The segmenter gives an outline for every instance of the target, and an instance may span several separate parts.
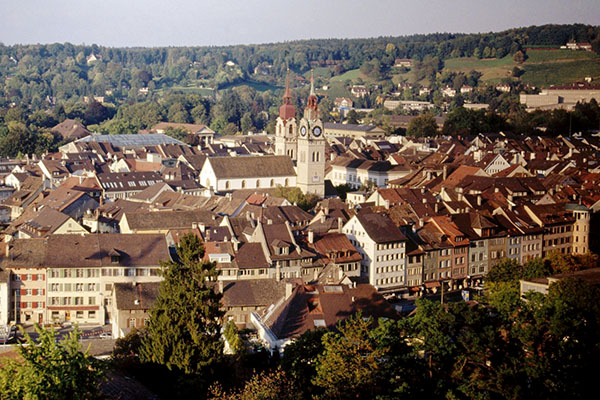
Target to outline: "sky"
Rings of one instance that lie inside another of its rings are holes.
[[[65,42],[76,44],[95,44],[114,47],[197,46],[211,46],[266,43],[318,38],[363,38],[439,32],[467,33],[496,31],[532,25],[581,23],[596,25],[600,24],[600,0],[333,0],[218,0],[214,1],[198,0],[0,0],[0,42],[6,45]]]

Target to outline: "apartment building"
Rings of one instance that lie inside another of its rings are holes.
[[[1,265],[3,269],[10,270],[13,277],[11,281],[12,307],[17,322],[26,323],[58,322],[69,321],[84,324],[104,324],[110,320],[113,285],[118,282],[128,283],[137,282],[158,282],[163,279],[159,276],[160,262],[171,260],[164,235],[137,235],[103,234],[101,235],[53,235],[46,239],[18,239],[11,241],[7,256],[3,259]]]
[[[343,226],[343,231],[362,256],[362,275],[368,277],[369,283],[379,290],[402,286],[406,286],[406,246],[407,238],[386,215],[364,212],[354,216]]]

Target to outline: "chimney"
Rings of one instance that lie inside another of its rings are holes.
[[[6,258],[9,258],[10,256],[11,251],[11,247],[9,243],[6,243],[5,250],[5,254]]]
[[[239,248],[239,244],[238,240],[232,240],[233,247],[235,252],[237,252]]]
[[[218,287],[219,293],[223,293],[224,291],[224,285],[223,280],[220,280],[219,278],[218,283]]]
[[[210,241],[210,230],[211,229],[205,231],[205,237],[207,242]]]
[[[427,203],[427,200],[424,196],[422,199],[422,203],[425,204]]]
[[[443,177],[444,182],[447,178],[447,167],[445,164],[443,167],[442,177],[443,175]]]
[[[313,242],[314,244],[314,232],[312,230],[308,230],[308,242],[312,244]]]
[[[338,217],[338,232],[341,233],[342,233],[343,223],[343,221],[341,217]]]
[[[322,224],[323,222],[323,225],[326,221],[326,216],[324,212],[321,216],[320,220]]]
[[[285,283],[285,299],[288,299],[292,294],[294,286],[293,283],[289,282]]]
[[[439,212],[439,202],[436,202],[434,205],[434,210],[436,214]]]
[[[204,233],[206,229],[206,225],[202,222],[198,222],[200,223],[197,223],[197,228],[202,232],[200,233]]]
[[[480,194],[478,194],[477,197],[477,205],[480,206],[482,205],[482,198]]]

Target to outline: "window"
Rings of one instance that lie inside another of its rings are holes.
[[[77,311],[76,314],[76,318],[79,319],[83,319],[84,317],[84,312],[82,311]]]
[[[96,317],[96,312],[94,311],[88,311],[88,318],[91,319],[95,319]]]
[[[95,305],[95,297],[88,297],[88,305]]]
[[[129,318],[128,320],[128,324],[127,324],[129,328],[135,328],[136,326],[136,318]]]
[[[241,183],[241,187],[242,189],[246,187],[246,183],[245,180],[242,180]]]

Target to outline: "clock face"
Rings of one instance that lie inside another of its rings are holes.
[[[322,132],[321,133],[321,128],[318,126],[314,128],[313,131],[314,136],[318,137],[319,136],[320,136]]]
[[[304,126],[302,126],[300,130],[301,135],[304,136],[306,135],[307,131],[306,127]]]

